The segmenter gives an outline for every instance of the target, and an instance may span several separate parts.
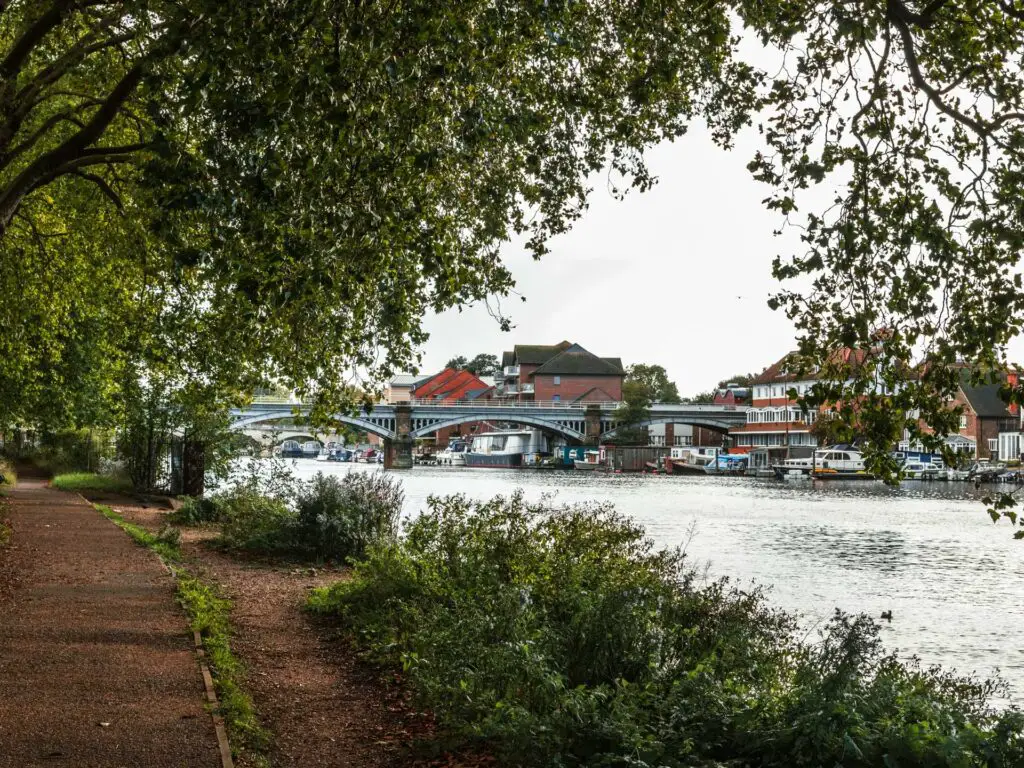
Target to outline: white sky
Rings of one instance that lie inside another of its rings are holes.
[[[655,147],[648,155],[649,165],[660,181],[649,193],[631,193],[624,202],[614,200],[604,186],[604,177],[596,179],[589,209],[571,232],[551,241],[551,253],[537,263],[520,248],[509,245],[503,253],[526,303],[511,295],[501,304],[516,326],[504,334],[483,305],[426,318],[430,339],[424,347],[423,372],[439,371],[451,357],[486,352],[498,355],[515,344],[553,344],[564,339],[577,342],[599,356],[620,356],[625,364],[654,363],[663,365],[684,396],[711,389],[722,378],[745,372],[758,372],[794,347],[793,327],[781,312],[770,311],[765,301],[780,286],[771,276],[771,259],[800,246],[794,233],[773,237],[781,219],[761,204],[769,189],[753,180],[745,167],[759,145],[758,136],[749,130],[729,153],[714,146],[704,130],[695,125],[683,139]],[[1023,358],[1024,342],[1018,338],[1009,350],[1012,361]]]

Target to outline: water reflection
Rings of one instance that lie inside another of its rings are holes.
[[[522,488],[530,500],[549,495],[562,502],[607,501],[639,521],[661,546],[683,546],[695,563],[708,565],[709,575],[770,586],[769,598],[779,606],[799,612],[808,629],[829,618],[835,609],[878,616],[885,610],[893,613],[892,624],[882,622],[883,635],[889,647],[920,656],[923,662],[988,675],[1000,668],[1018,702],[1024,695],[1024,606],[1018,594],[1024,570],[1024,542],[1014,542],[1007,527],[992,525],[978,500],[992,489],[977,489],[966,483],[916,482],[897,488],[866,482],[790,483],[739,478],[687,477],[420,467],[401,473],[406,496],[405,515],[417,515],[430,495],[462,493],[480,500]],[[318,471],[340,474],[350,471],[380,471],[376,468],[300,461],[292,463],[296,475],[309,478]]]

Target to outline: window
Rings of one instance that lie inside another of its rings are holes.
[[[996,438],[994,439],[988,439],[988,446],[990,452],[994,453],[998,451],[998,439]]]
[[[552,401],[555,402],[560,402],[560,395],[555,393],[552,397]]]
[[[966,429],[968,425],[967,422],[967,414],[961,414],[959,418],[959,427],[961,430]]]
[[[553,384],[557,386],[560,385],[560,375],[555,375],[553,378]]]

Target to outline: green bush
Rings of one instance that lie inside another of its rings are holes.
[[[181,505],[167,516],[168,521],[175,524],[189,526],[223,522],[227,516],[225,505],[218,496],[212,497],[186,497]]]
[[[604,505],[545,509],[518,496],[478,504],[461,497],[431,500],[424,514],[410,523],[401,542],[372,548],[351,579],[314,593],[309,604],[316,611],[342,615],[359,643],[374,660],[403,669],[420,705],[431,710],[457,744],[480,742],[510,764],[545,766],[690,766],[728,763],[737,766],[1018,766],[1024,764],[1021,714],[1014,709],[997,715],[986,704],[995,687],[902,663],[882,651],[874,623],[837,614],[816,644],[799,640],[794,618],[770,607],[758,590],[740,591],[723,581],[706,584],[677,551],[655,551],[641,528]]]
[[[75,492],[90,491],[118,492],[123,493],[130,492],[132,488],[131,482],[126,478],[122,476],[83,472],[75,472],[56,475],[52,480],[51,485],[62,490]]]
[[[0,458],[0,486],[5,485],[15,485],[17,482],[17,476],[12,464]]]
[[[403,499],[400,483],[381,473],[350,473],[341,478],[318,473],[311,482],[301,487],[296,502],[298,517],[298,543],[303,552],[313,557],[342,561],[351,557],[362,558],[370,545],[392,543],[397,537]]]
[[[221,542],[231,548],[267,553],[280,553],[293,552],[296,547],[297,516],[279,499],[264,496],[250,488],[242,487],[218,496],[216,503],[221,506],[224,521],[221,533]]]

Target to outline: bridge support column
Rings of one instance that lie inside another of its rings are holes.
[[[600,442],[601,428],[601,410],[599,406],[595,405],[588,405],[585,412],[585,429],[584,444],[597,446]]]
[[[411,406],[407,404],[397,404],[395,408],[395,427],[396,437],[391,441],[390,450],[386,451],[385,463],[390,454],[390,469],[410,469],[413,465],[412,453],[413,441],[411,434]]]
[[[674,423],[665,423],[664,446],[671,447],[674,445]]]

